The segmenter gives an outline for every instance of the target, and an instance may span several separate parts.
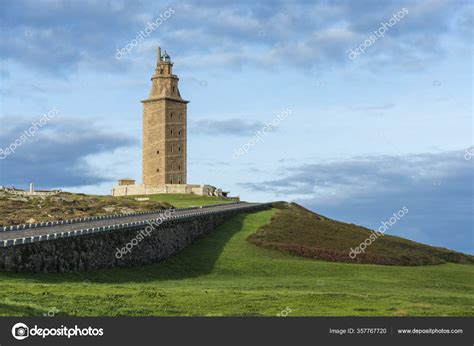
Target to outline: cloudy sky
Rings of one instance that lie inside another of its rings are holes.
[[[24,187],[31,181],[39,188],[55,188],[107,195],[117,178],[132,177],[141,181],[141,100],[148,97],[158,44],[168,51],[180,78],[180,92],[189,102],[188,182],[213,184],[251,201],[292,200],[329,217],[374,228],[405,206],[410,211],[389,229],[389,233],[430,244],[473,253],[473,156],[471,160],[473,121],[473,3],[461,0],[419,1],[245,1],[235,2],[201,1],[36,1],[7,0],[1,2],[0,78],[0,185]],[[6,156],[4,150],[53,108],[59,112]],[[286,112],[290,114],[257,141],[254,134]],[[147,37],[134,41],[140,31],[145,31],[151,21],[157,23]],[[128,44],[129,52],[117,53]]]

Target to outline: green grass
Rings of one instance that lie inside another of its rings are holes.
[[[63,274],[16,274],[0,273],[0,315],[21,315],[30,316],[41,315],[56,307],[61,315],[88,316],[145,316],[150,315],[221,316],[275,316],[286,308],[292,309],[288,316],[385,316],[416,315],[420,316],[473,315],[474,297],[474,266],[449,263],[431,266],[405,267],[339,263],[318,261],[292,256],[272,250],[257,247],[248,241],[247,237],[256,232],[258,228],[268,223],[277,210],[273,209],[256,213],[235,216],[214,232],[198,240],[184,251],[162,263],[134,268]]]
[[[132,199],[138,197],[146,198],[150,198],[150,201],[157,201],[163,203],[168,203],[178,208],[184,208],[188,207],[205,205],[218,204],[233,202],[234,200],[219,197],[211,196],[203,196],[188,194],[157,194],[153,195],[148,195],[128,197],[122,197],[128,199]]]

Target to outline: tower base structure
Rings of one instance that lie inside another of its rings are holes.
[[[112,188],[112,196],[128,196],[141,195],[164,194],[193,194],[203,196],[212,196],[228,198],[228,192],[223,191],[220,189],[210,185],[188,184],[169,184],[153,185],[138,184],[140,185],[132,184],[127,184],[125,185],[120,183],[116,186]]]

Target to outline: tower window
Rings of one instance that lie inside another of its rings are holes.
[[[173,113],[171,112],[170,117],[172,120],[173,116]]]
[[[181,180],[180,181],[179,179],[178,184],[181,184]]]
[[[173,94],[175,91],[175,87],[173,85],[172,90]]]
[[[173,130],[171,128],[170,133],[172,136],[173,134]]]
[[[178,150],[180,153],[181,151],[181,147],[179,145]]]
[[[181,131],[178,131],[178,135],[180,136],[181,135]]]
[[[181,168],[181,165],[178,165],[178,169],[180,172]]]
[[[159,167],[157,170],[156,168],[156,172],[159,172],[160,171]]]
[[[158,149],[156,153],[159,154],[159,150]]]
[[[170,180],[170,184],[173,184],[173,182],[174,181]]]

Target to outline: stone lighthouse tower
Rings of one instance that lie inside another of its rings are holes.
[[[227,197],[228,193],[212,185],[187,183],[187,105],[189,101],[182,99],[178,86],[179,78],[172,73],[173,64],[169,55],[158,47],[158,59],[155,71],[151,79],[152,83],[151,91],[148,98],[142,101],[143,109],[142,184],[135,184],[135,178],[123,178],[118,180],[118,184],[112,188],[112,196],[148,195],[170,193],[175,194],[194,194],[204,196],[210,196]]]
[[[157,66],[151,79],[152,87],[148,99],[141,101],[143,105],[143,126],[142,179],[144,186],[155,186],[165,184],[187,184],[187,164],[186,160],[187,144],[187,101],[182,99],[178,87],[179,78],[172,73],[173,64],[166,50],[163,55],[159,46]]]

